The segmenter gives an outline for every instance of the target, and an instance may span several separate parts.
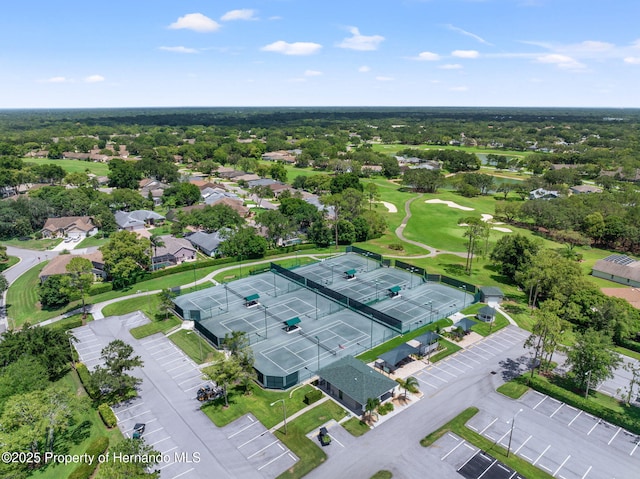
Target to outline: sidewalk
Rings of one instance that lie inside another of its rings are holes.
[[[331,400],[326,394],[323,398],[313,403],[306,407],[287,417],[286,421],[288,422],[292,421],[296,418],[326,401]],[[285,421],[283,421],[269,429],[269,432],[273,432],[279,429],[284,426]]]

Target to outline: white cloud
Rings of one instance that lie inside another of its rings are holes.
[[[593,52],[598,52],[609,51],[615,47],[615,45],[610,43],[597,41],[584,41],[579,44],[575,46],[577,50]]]
[[[313,54],[319,51],[323,46],[319,44],[310,42],[298,42],[290,43],[283,41],[277,41],[261,48],[262,51],[267,51],[279,53],[287,55],[295,55],[300,56]]]
[[[625,57],[624,60],[625,63],[630,64],[640,64],[640,57]]]
[[[470,89],[466,86],[458,86],[456,87],[451,87],[450,86],[449,91],[461,92],[465,92],[469,90]]]
[[[257,20],[257,17],[255,17],[255,11],[251,9],[238,9],[236,10],[232,10],[226,13],[221,17],[221,21],[249,20]]]
[[[419,53],[417,57],[414,57],[415,60],[422,61],[437,61],[441,58],[439,54],[427,51],[426,51]]]
[[[366,73],[371,71],[371,68],[369,66],[363,65],[358,68],[358,72],[362,73]]]
[[[97,75],[92,75],[84,78],[84,81],[87,83],[97,83],[105,81],[105,79],[103,76],[99,75],[95,74]]]
[[[47,79],[43,81],[45,82],[48,83],[66,83],[70,81],[70,80],[65,77],[61,76],[56,76]]]
[[[557,66],[562,69],[566,69],[573,70],[581,69],[585,67],[585,65],[579,62],[570,56],[557,53],[552,53],[537,57],[537,61],[540,63],[553,64]]]
[[[470,59],[472,58],[476,58],[479,56],[479,52],[475,50],[453,50],[451,54],[452,56],[460,58],[466,58]]]
[[[168,46],[160,46],[159,50],[177,53],[184,53],[188,54],[197,53],[197,50],[195,49],[182,46],[166,47]]]
[[[321,71],[311,70],[306,70],[304,73],[305,76],[309,77],[320,76],[323,74]]]
[[[221,27],[217,22],[206,16],[200,13],[191,13],[178,18],[177,21],[169,25],[168,29],[187,29],[202,33],[207,32],[212,32],[217,30]]]
[[[640,48],[640,39],[638,39],[633,42],[631,46],[634,48]]]
[[[360,51],[371,51],[376,50],[381,42],[384,41],[384,37],[379,35],[373,35],[369,36],[361,35],[357,27],[352,27],[348,29],[353,36],[346,38],[340,43],[337,46],[341,48],[350,49]]]
[[[493,45],[481,37],[473,33],[467,31],[463,29],[447,23],[446,27],[450,30],[454,31],[463,35],[468,36],[476,40],[481,43],[488,45]]]
[[[393,81],[394,79],[393,77],[383,76],[376,76],[376,78],[374,78],[378,81],[385,82]]]
[[[439,66],[440,69],[449,70],[463,69],[462,65],[458,64],[446,64]]]

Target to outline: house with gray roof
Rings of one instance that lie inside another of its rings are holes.
[[[548,200],[558,198],[560,195],[558,191],[554,190],[547,190],[543,188],[539,188],[534,190],[529,193],[529,199],[532,200],[537,199],[541,199]]]
[[[497,287],[488,286],[486,287],[480,287],[480,302],[489,303],[501,303],[504,297],[504,294],[501,289]]]
[[[618,283],[634,287],[640,287],[640,262],[626,255],[611,255],[603,259],[597,261],[592,268],[592,276],[597,277]]]
[[[363,414],[368,398],[377,398],[382,402],[392,397],[394,389],[399,384],[351,356],[346,356],[331,364],[320,369],[317,373],[320,379],[318,385],[323,390],[332,397],[337,400],[358,415]]]
[[[224,240],[219,231],[211,233],[207,233],[199,231],[190,235],[185,238],[196,248],[208,256],[215,256],[217,253],[217,249],[219,245]]]
[[[162,223],[165,219],[165,217],[159,214],[149,210],[136,210],[131,212],[119,211],[115,212],[115,220],[118,226],[122,230],[133,231]]]
[[[163,245],[153,248],[152,265],[154,269],[180,264],[187,261],[192,261],[196,259],[196,250],[188,240],[184,238],[177,238],[170,235],[160,237]]]

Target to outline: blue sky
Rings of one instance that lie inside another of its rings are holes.
[[[640,107],[640,3],[636,0],[387,0],[255,0],[251,1],[203,0],[22,0],[3,2],[0,18],[0,108],[132,107],[159,106],[483,106]]]

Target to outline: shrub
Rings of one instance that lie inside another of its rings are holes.
[[[404,250],[404,246],[402,244],[398,243],[390,243],[388,247],[393,250],[402,251]]]
[[[389,413],[394,410],[394,406],[391,402],[387,402],[379,406],[377,410],[379,415],[385,415]]]
[[[108,428],[114,428],[117,424],[117,419],[114,413],[107,403],[103,403],[98,406],[98,411],[104,423]]]
[[[88,395],[93,399],[98,396],[98,391],[95,386],[92,380],[91,375],[86,366],[82,363],[76,363],[76,370],[81,381]]]
[[[104,436],[100,436],[90,443],[85,452],[89,456],[94,458],[93,462],[88,460],[82,462],[68,477],[68,479],[89,479],[93,474],[98,464],[95,458],[106,451],[109,445],[109,439]]]
[[[113,287],[112,283],[99,283],[91,286],[88,293],[89,296],[92,296],[107,292],[112,290],[114,288]]]
[[[305,394],[305,397],[304,402],[309,405],[321,399],[323,395],[322,391],[315,389]]]

